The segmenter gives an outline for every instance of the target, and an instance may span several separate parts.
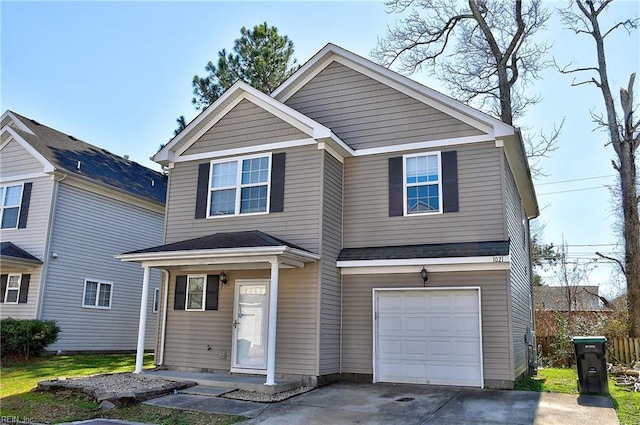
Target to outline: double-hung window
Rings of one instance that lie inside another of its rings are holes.
[[[89,279],[86,279],[84,289],[83,302],[82,306],[85,307],[105,309],[111,309],[112,289],[113,284],[111,282],[107,282]]]
[[[202,275],[196,276],[188,276],[187,283],[187,295],[186,306],[185,310],[195,310],[200,311],[205,309],[205,280],[206,276]]]
[[[403,157],[404,163],[404,215],[442,213],[441,162],[440,151],[435,153],[406,155]]]
[[[210,174],[209,217],[263,213],[268,211],[271,159],[271,155],[265,155],[240,158],[232,160],[212,161]]]
[[[0,228],[5,229],[13,229],[18,227],[18,222],[20,210],[20,205],[22,197],[22,193],[23,185],[15,185],[13,186],[0,187]]]
[[[19,299],[19,295],[21,282],[21,274],[9,274],[8,277],[6,291],[4,299],[4,302],[10,304],[17,304]]]

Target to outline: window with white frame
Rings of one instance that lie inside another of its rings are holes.
[[[404,215],[442,213],[441,166],[440,151],[436,153],[409,155],[404,155]]]
[[[226,160],[212,161],[211,166],[209,191],[209,216],[213,217],[246,214],[264,213],[268,212],[269,185],[271,162],[271,155],[262,155],[235,159],[231,161]]]
[[[158,312],[159,302],[159,288],[155,288],[154,290],[153,305],[153,310],[152,308],[153,313],[157,313]]]
[[[21,274],[9,274],[8,276],[6,290],[4,298],[4,302],[8,304],[17,304],[19,299],[19,295],[21,282]]]
[[[90,279],[85,279],[83,302],[82,306],[91,308],[110,309],[111,307],[113,283]]]
[[[10,186],[0,187],[0,228],[5,229],[10,229],[17,228],[20,210],[20,206],[22,195],[23,185]]]
[[[187,283],[187,291],[186,310],[197,310],[197,311],[205,309],[205,289],[206,275],[198,275],[196,276],[188,276]]]

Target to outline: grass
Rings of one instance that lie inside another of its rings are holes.
[[[76,421],[97,418],[108,418],[169,425],[183,425],[192,424],[196,425],[217,424],[222,425],[235,423],[241,419],[237,417],[179,410],[139,404],[107,410],[100,410],[91,396],[67,391],[52,393],[34,391],[38,381],[63,377],[74,377],[106,373],[131,372],[135,365],[135,355],[82,355],[52,356],[9,363],[1,366],[0,373],[1,382],[0,391],[0,416],[15,418],[24,422],[53,423]],[[153,355],[145,355],[145,368],[153,367]]]
[[[538,376],[528,378],[520,382],[516,386],[516,390],[577,394],[579,393],[576,382],[577,378],[577,372],[573,369],[546,368],[538,371]],[[609,377],[609,396],[620,420],[621,425],[636,425],[640,424],[640,393],[627,391],[615,385],[615,381]]]

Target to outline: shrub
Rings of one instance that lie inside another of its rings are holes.
[[[2,358],[13,357],[22,357],[27,359],[31,356],[41,356],[47,346],[57,341],[60,328],[55,321],[24,320],[8,318],[0,320],[0,349]]]

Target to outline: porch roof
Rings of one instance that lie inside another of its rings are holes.
[[[303,267],[305,262],[315,262],[321,257],[300,247],[257,230],[247,231],[217,233],[210,235],[128,252],[115,257],[121,261],[140,262],[144,266],[166,268],[176,266],[189,266],[224,265],[249,263],[253,264],[260,263],[269,264],[277,261],[284,267]]]
[[[0,262],[3,266],[13,268],[28,268],[43,264],[42,261],[33,255],[9,241],[0,243]]]

